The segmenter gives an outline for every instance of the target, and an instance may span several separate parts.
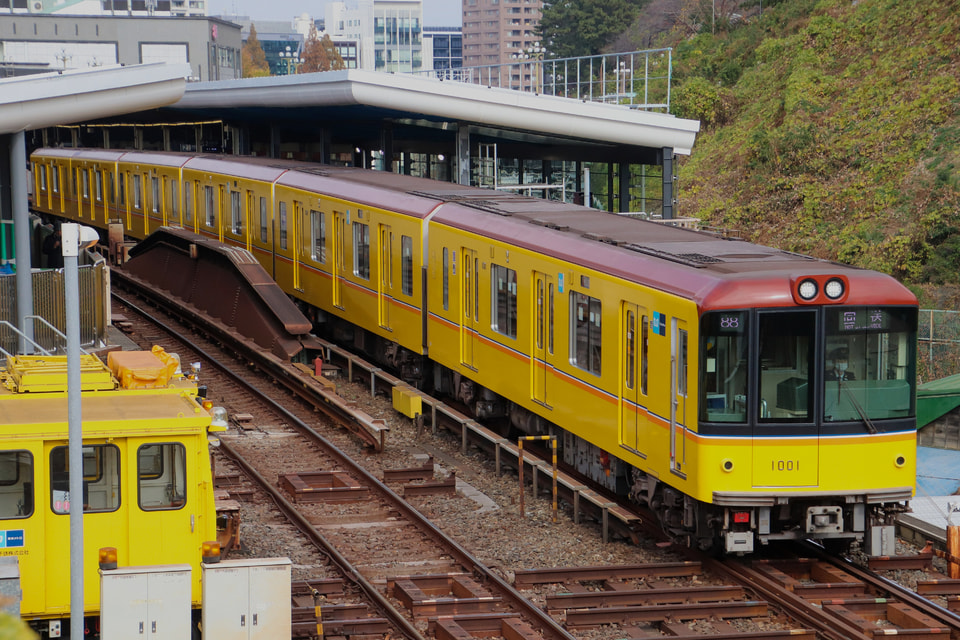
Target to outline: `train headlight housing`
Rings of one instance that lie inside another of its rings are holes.
[[[906,458],[902,455],[898,455],[895,459],[895,463],[896,467],[901,468],[905,466],[906,462]]]
[[[805,301],[813,300],[818,295],[819,288],[815,280],[809,278],[801,281],[798,287],[798,294],[801,299]]]
[[[838,278],[833,278],[828,280],[824,288],[824,292],[829,299],[834,300],[840,299],[845,294],[845,286],[843,281]]]
[[[118,565],[118,555],[116,547],[104,547],[99,549],[99,568],[102,570],[110,570],[117,569]]]

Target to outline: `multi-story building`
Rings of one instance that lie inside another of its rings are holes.
[[[470,67],[505,64],[537,56],[538,40],[535,32],[542,16],[543,0],[463,0],[463,66]]]
[[[174,17],[207,16],[206,0],[0,0],[0,13],[30,14],[130,16],[144,17],[155,16]]]
[[[462,31],[460,27],[423,27],[423,68],[443,71],[463,68]]]
[[[422,0],[375,0],[373,4],[374,16],[373,27],[375,70],[390,72],[410,72],[422,70]]]
[[[18,66],[32,65],[39,70],[52,71],[121,64],[129,65],[153,62],[189,63],[193,80],[211,80],[241,78],[240,48],[241,42],[240,26],[223,20],[205,17],[152,17],[10,14],[0,14],[0,71],[5,64]]]

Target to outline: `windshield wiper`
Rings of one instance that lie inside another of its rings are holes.
[[[878,430],[867,415],[857,400],[854,393],[845,385],[845,381],[838,381],[838,389],[843,389],[847,394],[851,403],[854,407],[863,421],[868,426],[868,431],[872,434],[877,434]]]

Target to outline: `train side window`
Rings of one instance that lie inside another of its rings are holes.
[[[402,293],[409,296],[413,296],[413,247],[412,236],[401,235],[401,259]]]
[[[597,375],[601,375],[601,358],[602,354],[601,333],[601,314],[602,308],[600,300],[575,291],[571,291],[571,326],[575,328],[571,336],[571,342],[572,364]]]
[[[279,216],[280,249],[287,249],[287,206],[286,202],[280,201],[278,206]]]
[[[79,181],[78,175],[80,171],[78,168],[75,172],[70,172],[71,178],[71,195],[75,197],[77,196],[78,188],[78,179]]]
[[[513,338],[517,338],[517,277],[516,270],[494,264],[491,271],[493,295],[492,304],[492,327],[495,331]]]
[[[242,235],[244,232],[243,218],[241,204],[241,193],[238,191],[230,191],[232,228],[233,232],[238,235]]]
[[[260,197],[260,241],[264,243],[268,242],[268,231],[267,208],[267,201],[265,197]]]
[[[142,176],[138,174],[132,175],[133,181],[133,188],[134,208],[139,210],[143,208],[142,196]]]
[[[89,200],[90,195],[89,188],[89,172],[85,169],[81,169],[80,172],[81,176],[82,188],[82,198]]]
[[[363,223],[353,222],[354,256],[354,275],[368,280],[370,276],[370,252],[369,226]]]
[[[310,210],[311,228],[311,258],[315,261],[321,263],[326,263],[326,241],[325,216],[323,212],[315,210]]]
[[[641,362],[640,390],[642,394],[646,396],[648,392],[648,358],[649,336],[649,319],[645,314],[641,320],[640,358]]]
[[[33,455],[28,451],[2,451],[0,455],[0,519],[12,519],[29,517],[34,512],[34,472]]]
[[[114,176],[112,172],[108,172],[107,175],[107,195],[108,201],[111,205],[115,204],[115,191]]]
[[[635,372],[636,322],[635,313],[631,310],[627,311],[626,326],[626,336],[624,366],[624,382],[627,389],[634,389],[635,381]]]
[[[554,284],[549,282],[548,287],[548,338],[548,352],[553,355],[554,352]]]
[[[443,310],[449,310],[449,253],[448,248],[444,247],[442,251],[442,292]]]
[[[138,449],[138,497],[140,508],[146,511],[178,509],[186,504],[186,458],[184,445],[177,443],[145,444]]]
[[[103,202],[103,172],[100,170],[96,170],[95,175],[95,197],[97,202]]]
[[[184,216],[185,222],[192,226],[193,218],[193,202],[194,190],[192,187],[190,182],[185,180],[183,184],[184,212]]]
[[[216,210],[215,191],[213,186],[208,185],[204,187],[205,199],[205,225],[212,228],[216,226]]]
[[[52,166],[52,189],[54,193],[60,193],[60,174],[58,166]]]
[[[179,205],[178,182],[175,180],[170,183],[171,206],[171,210],[172,214],[175,218],[179,218]]]
[[[152,203],[152,212],[159,213],[161,206],[161,198],[160,179],[154,175],[151,179]]]
[[[84,513],[114,511],[120,507],[120,462],[119,449],[114,445],[92,445],[82,447],[83,490]],[[68,448],[64,446],[52,448],[50,455],[51,506],[55,514],[69,514],[70,502]]]
[[[36,164],[36,170],[38,174],[40,185],[40,191],[47,191],[47,166],[40,164]]]
[[[678,341],[677,372],[678,381],[677,388],[678,395],[685,397],[687,396],[688,352],[688,332],[684,329],[679,329]]]

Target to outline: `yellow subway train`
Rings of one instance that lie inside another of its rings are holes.
[[[839,545],[884,531],[912,497],[915,476],[915,351],[918,303],[909,291],[889,276],[757,245],[543,199],[380,172],[255,158],[83,149],[41,149],[32,154],[36,208],[40,212],[99,227],[118,220],[130,236],[142,238],[162,225],[175,225],[249,250],[313,319],[318,330],[367,351],[414,384],[455,397],[481,416],[523,433],[560,435],[563,462],[619,493],[627,493],[656,512],[667,532],[689,543],[743,554],[774,540],[812,538]]]
[[[85,634],[99,638],[100,591],[98,570],[100,549],[113,549],[108,559],[122,566],[189,564],[192,569],[191,601],[198,614],[201,603],[201,570],[202,543],[218,539],[207,432],[219,431],[198,395],[198,382],[175,373],[176,363],[163,351],[110,353],[110,367],[94,355],[81,355],[81,388],[83,496],[71,496],[69,486],[67,356],[31,355],[6,357],[0,368],[0,521],[0,555],[17,557],[21,592],[20,613],[44,637],[67,637],[70,624],[70,505],[82,504],[84,514],[83,549]],[[158,372],[153,380],[145,380],[144,371]]]

